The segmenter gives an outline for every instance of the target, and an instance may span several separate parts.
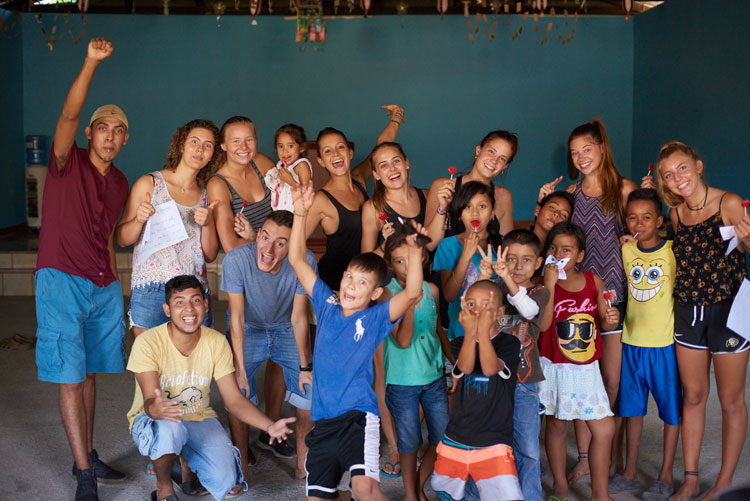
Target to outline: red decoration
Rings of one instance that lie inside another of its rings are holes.
[[[257,25],[256,17],[260,12],[262,5],[260,0],[250,0],[249,8],[251,16],[252,16],[252,20],[251,25]]]
[[[447,10],[448,6],[448,0],[437,0],[437,9],[441,17],[442,18]]]
[[[360,4],[365,16],[367,16],[370,8],[371,6],[371,0],[360,0]]]

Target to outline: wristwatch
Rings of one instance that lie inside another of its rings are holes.
[[[300,366],[299,370],[303,372],[311,372],[312,370],[312,362],[311,362],[306,366]]]

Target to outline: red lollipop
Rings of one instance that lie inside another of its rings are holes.
[[[456,171],[456,167],[454,166],[449,166],[448,169],[449,172],[451,177],[449,178],[452,179]]]
[[[614,299],[615,294],[612,290],[608,290],[604,292],[603,293],[603,297],[604,299],[607,303],[610,308],[611,304]]]
[[[653,171],[653,167],[654,167],[653,163],[650,163],[648,169],[648,175],[651,176]]]
[[[387,214],[384,212],[383,212],[379,215],[379,219],[382,221],[387,223]]]
[[[470,223],[475,232],[478,231],[479,225],[480,227],[480,222],[477,220],[472,220]]]
[[[749,205],[750,207],[750,200],[744,200],[741,205],[742,205],[745,210],[745,216],[747,216],[747,210]]]
[[[246,208],[248,203],[247,200],[243,200],[242,209]]]

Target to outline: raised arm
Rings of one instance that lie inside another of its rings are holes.
[[[150,174],[146,174],[137,180],[133,186],[126,202],[125,208],[119,222],[116,227],[115,232],[116,240],[119,246],[126,247],[135,244],[140,236],[144,226],[148,220],[155,212],[155,208],[151,203],[154,184],[154,179]]]
[[[71,87],[64,102],[62,111],[57,124],[54,139],[54,154],[57,161],[58,171],[62,169],[68,154],[74,142],[80,119],[80,114],[86,99],[93,76],[100,62],[112,55],[113,49],[111,41],[101,38],[95,38],[90,41],[87,50],[87,54],[82,68]]]
[[[389,119],[389,121],[379,135],[376,141],[376,145],[388,141],[395,142],[400,125],[405,122],[405,112],[400,106],[392,104],[390,105],[384,105],[381,107],[387,111],[386,115]],[[370,161],[370,154],[352,170],[352,177],[364,185],[365,181],[372,175],[372,167]]]
[[[314,191],[311,180],[306,184],[292,190],[294,201],[294,217],[289,245],[288,259],[296,274],[298,279],[308,295],[312,296],[314,285],[317,279],[317,274],[307,261],[306,256],[306,240],[305,227],[307,215],[313,204]]]
[[[413,308],[414,303],[421,297],[422,291],[423,274],[422,261],[422,247],[415,241],[418,234],[426,235],[426,231],[420,224],[412,222],[417,232],[410,235],[406,238],[406,243],[408,247],[408,258],[406,281],[405,288],[394,295],[389,304],[390,321],[394,322],[405,314],[408,308]]]

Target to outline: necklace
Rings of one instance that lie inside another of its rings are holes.
[[[699,211],[704,209],[706,205],[708,194],[709,188],[706,184],[706,190],[705,194],[704,199],[701,206],[696,208],[691,207],[687,202],[687,200],[685,203],[687,208],[691,211]]]

